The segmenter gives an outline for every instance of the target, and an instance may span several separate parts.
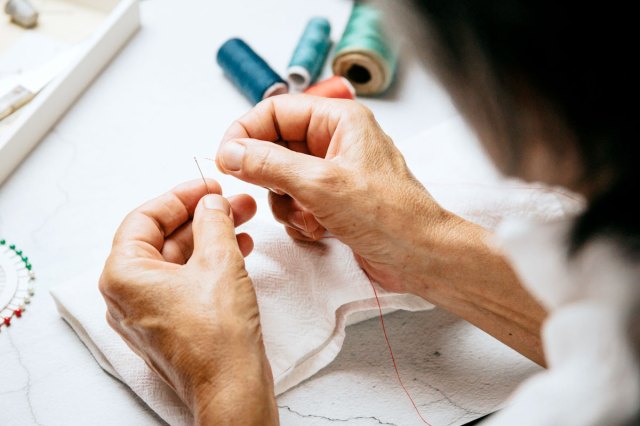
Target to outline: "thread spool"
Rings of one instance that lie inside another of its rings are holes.
[[[299,91],[303,91],[318,78],[324,64],[331,45],[330,34],[331,27],[329,22],[326,18],[316,17],[309,21],[301,37],[293,54],[287,70],[287,80],[292,90]]]
[[[24,28],[29,29],[35,27],[38,21],[38,13],[32,4],[27,0],[9,0],[5,6],[5,11],[11,18],[12,22]]]
[[[307,94],[330,98],[355,99],[355,89],[347,79],[341,76],[334,76],[324,80],[308,88],[304,93]]]
[[[254,105],[262,100],[272,96],[288,93],[288,87],[285,81],[254,51],[243,40],[236,38],[232,38],[224,43],[219,49],[217,53],[217,61],[227,77]]]
[[[370,5],[355,3],[350,17],[342,37],[338,44],[333,62],[333,74],[345,76],[354,87],[358,95],[377,95],[388,89],[392,82],[394,77],[397,61],[396,51],[391,45],[384,32],[381,12]]]

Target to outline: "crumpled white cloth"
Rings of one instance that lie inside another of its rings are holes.
[[[252,234],[256,244],[254,251],[246,260],[248,270],[256,287],[267,355],[272,366],[277,395],[311,376],[333,360],[342,347],[346,324],[377,315],[377,308],[370,283],[355,261],[349,249],[334,238],[316,244],[296,243],[270,217],[258,217],[243,229]],[[416,176],[442,205],[466,218],[494,229],[504,218],[521,217],[545,220],[560,217],[581,207],[580,201],[561,191],[500,178],[473,139],[457,119],[437,127],[402,144],[401,148]],[[62,317],[72,326],[103,368],[126,384],[170,425],[192,424],[192,416],[175,395],[126,345],[107,325],[104,317],[105,307],[97,288],[97,273],[77,282],[56,288],[52,292]],[[381,305],[388,310],[402,309],[411,310],[430,309],[431,305],[420,299],[406,295],[389,294],[379,289]]]
[[[640,308],[639,267],[613,241],[602,238],[592,241],[572,259],[568,258],[567,243],[572,220],[562,220],[552,223],[540,224],[510,221],[499,228],[498,238],[527,289],[549,310],[549,316],[543,325],[542,336],[548,368],[524,382],[515,393],[505,408],[485,423],[492,426],[511,425],[555,425],[572,426],[636,424],[630,417],[640,414],[640,364],[634,349],[640,346],[639,336],[630,334],[633,327],[637,327]]]
[[[342,347],[348,318],[359,313],[362,320],[378,313],[370,282],[356,263],[350,250],[333,238],[317,244],[295,243],[276,223],[257,220],[242,229],[255,236],[255,250],[246,260],[247,269],[255,285],[260,306],[261,320],[266,351],[272,367],[276,393],[279,394],[309,377],[333,360]],[[193,424],[190,414],[171,390],[143,363],[105,323],[105,305],[97,289],[97,277],[93,276],[53,290],[52,294],[62,317],[71,325],[105,370],[125,383],[170,425]],[[385,308],[415,310],[429,309],[433,306],[415,296],[386,293],[382,289],[378,289],[381,306]]]

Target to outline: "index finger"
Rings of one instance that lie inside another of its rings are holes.
[[[250,111],[231,125],[223,137],[221,145],[230,140],[241,138],[249,138],[272,142],[284,141],[290,143],[305,143],[309,154],[319,157],[325,157],[330,142],[344,114],[358,105],[353,101],[338,99],[330,99],[300,94],[298,95],[285,95],[269,98],[261,102]]]
[[[221,194],[220,184],[208,178],[206,188],[202,180],[189,181],[177,186],[168,192],[144,204],[132,212],[126,217],[116,233],[113,243],[114,247],[120,245],[130,245],[140,248],[140,255],[148,256],[150,247],[153,254],[160,254],[166,238],[182,225],[192,218],[196,207],[200,199],[209,191],[213,193]]]

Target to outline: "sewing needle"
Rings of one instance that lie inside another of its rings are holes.
[[[195,155],[193,158],[195,162],[203,181],[205,187],[208,194],[211,194],[205,178],[198,161]]]

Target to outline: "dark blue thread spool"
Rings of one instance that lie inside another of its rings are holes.
[[[288,93],[288,87],[286,82],[256,53],[242,40],[237,38],[233,38],[225,42],[219,49],[217,53],[217,61],[227,77],[254,105],[268,97],[280,94]]]

